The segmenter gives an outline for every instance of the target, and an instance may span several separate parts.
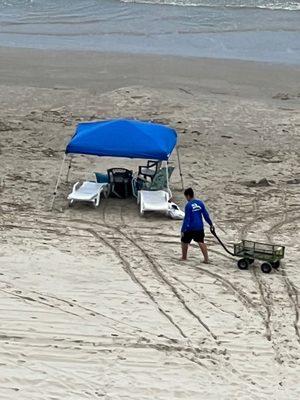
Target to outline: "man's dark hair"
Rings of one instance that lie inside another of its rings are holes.
[[[187,197],[193,198],[194,196],[194,192],[192,188],[188,188],[184,191],[184,195]]]

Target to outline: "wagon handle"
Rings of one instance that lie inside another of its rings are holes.
[[[221,240],[216,233],[215,228],[213,225],[210,228],[210,230],[212,234],[217,240],[223,248],[227,253],[233,256],[235,256],[235,254],[227,249],[227,248]]]

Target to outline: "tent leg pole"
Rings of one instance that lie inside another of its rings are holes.
[[[184,185],[183,176],[182,172],[181,165],[180,155],[178,147],[176,147],[176,148],[178,163],[179,170],[181,182],[182,190],[184,190]]]
[[[68,169],[66,177],[66,183],[70,182],[69,181],[69,176],[72,165],[72,158],[71,156],[69,163]]]
[[[168,161],[166,161],[166,175],[167,189],[169,194],[170,194],[169,181],[169,176],[168,165]]]
[[[56,184],[55,187],[53,194],[52,203],[51,201],[50,211],[54,210],[53,209],[53,207],[57,193],[57,190],[60,182],[63,169],[66,157],[66,155],[65,153],[61,164],[61,165],[58,177],[57,178]]]

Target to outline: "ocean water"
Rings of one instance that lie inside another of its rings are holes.
[[[60,49],[162,54],[201,57],[228,58],[295,64],[300,64],[300,0],[0,0],[0,46],[17,47],[27,47],[43,49]]]

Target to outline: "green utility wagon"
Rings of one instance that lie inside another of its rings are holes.
[[[284,258],[285,247],[277,245],[260,243],[247,240],[242,240],[240,243],[234,244],[234,256],[241,257],[237,264],[239,269],[244,270],[248,268],[256,259],[263,261],[261,268],[262,272],[266,273],[270,273],[273,268],[278,269],[280,265],[280,260]]]

